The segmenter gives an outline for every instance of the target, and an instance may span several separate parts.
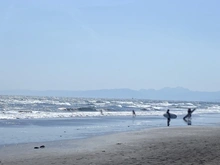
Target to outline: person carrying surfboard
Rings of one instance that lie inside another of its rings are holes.
[[[196,109],[191,110],[191,108],[189,108],[187,112],[187,115],[183,117],[185,118],[182,119],[186,120],[186,118],[190,119],[192,114]]]
[[[169,110],[170,112],[169,108],[166,113],[167,113],[168,117],[167,118],[167,126],[171,125],[170,124],[171,116]]]

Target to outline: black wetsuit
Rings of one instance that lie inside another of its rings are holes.
[[[167,121],[167,126],[171,125],[170,124],[170,120],[171,120],[169,111],[167,111],[168,116]]]
[[[186,120],[184,119],[189,118],[190,119],[192,114],[195,110],[196,109],[190,110],[192,109],[188,109],[187,114],[183,119]]]

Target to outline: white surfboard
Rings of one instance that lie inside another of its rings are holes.
[[[172,113],[170,113],[170,118],[172,119],[176,119],[177,117],[178,116]],[[166,118],[168,118],[168,114],[166,113],[162,115]]]

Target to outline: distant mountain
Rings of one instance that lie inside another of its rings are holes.
[[[169,87],[158,90],[150,89],[133,90],[129,89],[109,89],[95,90],[77,91],[55,90],[40,91],[26,90],[18,90],[4,91],[0,91],[1,96],[2,95],[17,95],[38,96],[50,96],[71,97],[78,97],[97,98],[122,98],[126,99],[128,98],[141,99],[162,100],[171,100],[192,101],[216,101],[216,102],[220,101],[220,92],[210,92],[192,91],[188,89],[180,87],[172,88],[167,88]]]

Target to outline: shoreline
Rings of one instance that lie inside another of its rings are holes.
[[[0,147],[5,145],[27,143],[39,142],[52,141],[69,140],[74,139],[83,139],[103,135],[108,135],[114,133],[135,131],[139,130],[155,128],[166,127],[167,123],[167,119],[161,116],[136,116],[135,118],[131,117],[119,117],[121,116],[114,117],[110,117],[102,116],[104,117],[81,118],[73,119],[69,118],[47,119],[32,119],[24,120],[26,119],[10,120],[0,120],[0,132],[1,136]],[[206,115],[200,116],[194,115],[190,126],[220,126],[219,119],[219,114],[214,116]],[[170,125],[172,127],[183,127],[188,126],[186,122],[183,121],[181,115],[176,119],[171,120]]]
[[[219,152],[220,154],[220,143],[219,139],[220,135],[220,126],[178,126],[176,127],[171,127],[149,128],[140,131],[136,131],[117,133],[107,135],[97,136],[85,139],[56,141],[52,142],[19,144],[17,145],[10,145],[0,148],[0,165],[8,165],[15,164],[20,165],[39,164],[52,164],[56,165],[65,164],[73,164],[77,165],[84,164],[120,164],[124,165],[131,164],[196,164],[218,164],[220,161]],[[45,148],[34,149],[35,146],[41,146],[43,144]]]

